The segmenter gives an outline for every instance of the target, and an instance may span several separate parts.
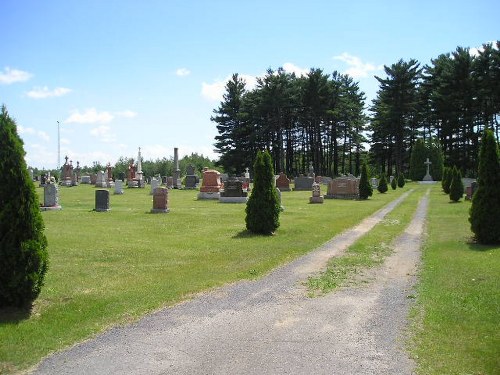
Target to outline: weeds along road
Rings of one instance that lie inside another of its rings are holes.
[[[346,288],[317,298],[309,298],[303,283],[310,274],[325,269],[328,258],[340,255],[351,245],[408,196],[408,192],[351,229],[337,236],[319,248],[287,265],[279,268],[259,280],[238,282],[199,296],[194,299],[148,316],[133,325],[114,328],[92,340],[79,344],[68,350],[46,358],[32,373],[39,374],[275,374],[412,374],[413,364],[403,350],[404,330],[411,301],[408,297],[415,282],[415,271],[420,259],[420,250],[428,201],[428,193],[421,199],[411,223],[395,242],[395,251],[377,271],[373,281],[361,287]]]

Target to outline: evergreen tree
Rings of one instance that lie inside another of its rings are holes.
[[[405,184],[405,178],[403,173],[401,172],[398,176],[398,182],[397,180],[398,187],[403,188]]]
[[[430,142],[429,147],[429,158],[432,163],[430,167],[430,174],[434,181],[442,181],[443,176],[444,160],[443,153],[441,147],[437,141],[433,142]]]
[[[0,308],[9,306],[16,307],[29,307],[39,294],[43,283],[48,264],[47,241],[43,231],[44,226],[37,194],[34,185],[29,176],[24,156],[23,142],[18,135],[15,121],[11,119],[4,105],[0,115],[0,176],[2,176],[0,184]]]
[[[461,173],[456,167],[453,167],[452,174],[452,178],[450,186],[450,191],[449,196],[451,201],[457,202],[461,199],[464,193],[464,188],[462,180]]]
[[[412,149],[410,160],[410,165],[409,178],[414,181],[422,181],[426,173],[426,166],[424,163],[426,160],[428,153],[427,147],[422,139],[417,139]]]
[[[271,156],[267,151],[262,152],[258,150],[254,165],[254,182],[252,192],[247,203],[246,210],[246,228],[251,232],[263,234],[272,234],[279,226],[279,214],[281,210],[278,194],[274,185],[274,171]]]
[[[385,174],[383,173],[379,181],[377,189],[380,193],[386,193],[388,190],[387,180]]]
[[[447,171],[446,178],[444,182],[444,184],[443,189],[446,194],[450,194],[450,188],[453,176],[453,168],[451,167],[449,167]]]
[[[477,189],[472,199],[472,203],[469,220],[471,224],[471,229],[478,241],[484,244],[496,244],[500,243],[500,222],[499,218],[500,206],[500,153],[498,145],[491,130],[487,129],[483,134],[479,156],[478,185]]]
[[[366,164],[364,161],[361,168],[361,174],[359,184],[359,197],[363,200],[368,199],[368,197],[372,196],[373,193],[373,189],[369,181],[368,169]]]
[[[391,182],[391,188],[394,190],[396,190],[397,186],[397,179],[398,178],[394,177]]]
[[[444,167],[443,170],[443,174],[441,182],[442,189],[445,193],[446,191],[446,186],[448,179],[448,174],[450,173],[450,169],[448,167]]]

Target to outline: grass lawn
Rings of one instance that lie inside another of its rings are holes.
[[[484,246],[473,243],[468,216],[470,201],[451,203],[446,195],[436,186],[432,191],[428,219],[428,236],[423,253],[423,264],[419,286],[417,304],[413,312],[412,340],[410,345],[417,362],[419,374],[500,374],[500,246]]]
[[[276,266],[308,252],[342,231],[354,225],[404,192],[408,187],[383,194],[376,193],[367,201],[326,200],[322,205],[307,203],[311,192],[282,192],[282,198],[285,209],[280,218],[281,226],[274,236],[255,236],[245,232],[245,204],[222,204],[217,201],[196,201],[196,191],[172,190],[169,197],[170,214],[149,214],[153,202],[148,187],[144,189],[125,189],[125,195],[110,195],[111,212],[93,212],[95,189],[87,184],[70,188],[60,187],[61,211],[43,212],[49,246],[50,263],[45,285],[29,317],[0,313],[0,373],[25,369],[35,364],[44,356],[90,337],[114,325],[132,322],[147,313],[191,297],[195,293],[241,279],[260,277]]]

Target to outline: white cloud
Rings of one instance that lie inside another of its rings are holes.
[[[283,64],[283,69],[288,73],[295,73],[297,77],[303,76],[307,76],[308,72],[309,74],[309,69],[300,68],[292,63],[286,62],[288,63]]]
[[[180,68],[176,70],[176,75],[182,77],[190,75],[191,71],[186,68]]]
[[[20,125],[18,125],[17,128],[18,132],[21,136],[23,134],[27,134],[34,135],[36,133],[35,129],[28,127],[26,128]]]
[[[29,127],[18,126],[17,128],[20,135],[35,135],[39,137],[42,140],[46,142],[50,141],[50,137],[49,136],[46,132],[39,130],[38,131],[33,128]]]
[[[20,70],[16,69],[12,69],[9,67],[5,67],[3,72],[0,73],[0,84],[11,84],[17,82],[24,82],[29,80],[33,75],[30,73]]]
[[[101,125],[101,126],[91,129],[90,132],[91,135],[98,138],[101,142],[106,143],[111,143],[115,142],[116,136],[116,135],[112,132],[110,127],[105,125]]]
[[[37,133],[38,137],[47,142],[50,141],[50,137],[49,136],[46,132],[42,131],[37,131]]]
[[[352,55],[346,52],[345,52],[338,56],[334,56],[333,59],[342,61],[346,63],[349,67],[344,73],[349,75],[354,78],[359,78],[368,77],[369,73],[372,72],[379,71],[383,69],[383,65],[376,66],[372,64],[368,63],[364,63],[360,58]]]
[[[202,82],[201,95],[206,99],[210,101],[221,101],[225,92],[225,88],[228,81],[232,79],[232,76],[227,76],[226,78],[221,80],[217,80],[211,84],[207,84],[206,82]],[[245,81],[246,85],[246,90],[251,91],[256,87],[257,81],[257,77],[249,75],[243,74],[239,74],[239,77]]]
[[[129,110],[124,110],[126,111],[116,112],[115,114],[120,117],[131,118],[133,118],[137,116],[137,113],[133,111]]]
[[[36,87],[27,93],[27,96],[34,99],[43,99],[53,97],[59,97],[67,94],[71,92],[72,90],[68,88],[60,87],[58,87],[52,90],[49,90],[47,86],[43,87]]]
[[[469,49],[469,54],[474,57],[478,57],[480,52],[483,52],[484,50],[484,44],[492,44],[492,46],[495,50],[496,48],[496,41],[490,41],[485,43],[480,47],[474,47]]]
[[[110,122],[115,118],[112,114],[106,111],[101,112],[97,112],[96,108],[91,108],[82,113],[77,110],[73,111],[71,115],[63,122],[68,123],[93,124],[98,123],[105,124]]]

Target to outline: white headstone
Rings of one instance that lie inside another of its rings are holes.
[[[124,193],[123,188],[123,181],[121,180],[115,180],[114,193],[115,194],[119,195]]]

